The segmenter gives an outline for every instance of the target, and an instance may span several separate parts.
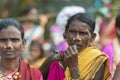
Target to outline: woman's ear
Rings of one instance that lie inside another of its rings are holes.
[[[91,43],[93,43],[96,37],[96,33],[93,33],[91,40]]]
[[[21,53],[24,54],[25,49],[26,41],[27,40],[23,39],[21,47]]]
[[[26,41],[24,38],[23,41],[22,47],[25,49]]]

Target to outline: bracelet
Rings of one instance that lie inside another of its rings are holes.
[[[75,79],[71,78],[70,80],[80,80],[80,78]]]

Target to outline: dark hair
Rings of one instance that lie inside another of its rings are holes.
[[[120,29],[120,16],[119,14],[116,18],[116,23],[115,24],[116,28]]]
[[[21,34],[21,38],[24,39],[24,30],[22,26],[17,20],[9,18],[5,19],[4,18],[1,22],[0,20],[0,32],[3,28],[4,29],[10,26],[13,26],[19,30]]]
[[[27,7],[24,12],[25,16],[26,15],[33,9],[37,9],[34,7]]]
[[[91,34],[93,34],[95,27],[95,21],[93,20],[92,19],[87,13],[78,13],[74,15],[69,18],[66,26],[65,25],[65,30],[66,32],[69,28],[69,24],[70,25],[72,21],[77,20],[84,22],[84,23],[88,24],[91,30],[90,29]]]
[[[44,51],[42,45],[39,40],[32,40],[32,43],[31,41],[30,47],[34,45],[38,46],[40,51],[41,51],[41,55],[38,57],[40,58],[44,57]]]

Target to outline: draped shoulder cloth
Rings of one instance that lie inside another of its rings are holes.
[[[89,47],[85,49],[79,53],[78,54],[78,66],[80,74],[80,79],[83,80],[93,80],[96,74],[103,64],[105,64],[105,68],[103,80],[108,80],[111,74],[110,75],[109,64],[108,57],[95,47],[93,46],[94,47]],[[71,77],[70,76],[69,68],[67,68],[65,73],[66,75],[66,79],[64,80],[70,80]]]

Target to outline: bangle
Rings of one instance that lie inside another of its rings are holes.
[[[71,78],[70,80],[80,80],[80,78],[75,79]]]

